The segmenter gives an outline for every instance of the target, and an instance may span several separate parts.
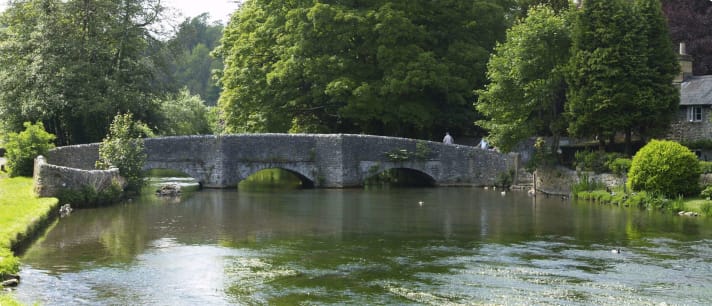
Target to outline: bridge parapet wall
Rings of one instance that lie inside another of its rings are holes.
[[[344,176],[343,180],[345,185],[355,185],[362,184],[365,179],[379,172],[394,168],[404,168],[417,170],[432,177],[438,185],[461,185],[488,186],[494,184],[501,173],[518,168],[516,154],[504,154],[490,150],[483,150],[476,147],[460,145],[448,145],[438,142],[392,137],[364,135],[343,135],[344,169]],[[411,157],[403,161],[394,161],[388,154],[400,150],[405,150]]]
[[[147,154],[147,158],[144,165],[144,170],[157,169],[170,169],[180,171],[192,177],[207,187],[223,187],[219,184],[223,180],[222,149],[220,140],[220,136],[210,135],[205,135],[201,136],[176,136],[144,139],[144,146]]]
[[[92,144],[87,144],[58,147],[51,150],[45,156],[47,163],[55,165],[86,170],[95,170],[95,164],[99,157],[99,143],[94,143]]]
[[[317,187],[339,188],[361,186],[369,176],[393,168],[404,168],[416,170],[429,175],[439,185],[467,185],[484,186],[494,184],[499,174],[517,168],[516,157],[474,147],[458,145],[446,145],[439,142],[380,136],[344,134],[241,134],[229,135],[182,136],[144,139],[147,157],[144,169],[166,168],[181,171],[196,179],[206,187],[231,187],[255,172],[267,168],[282,168],[299,174],[301,178],[309,180]],[[48,163],[73,168],[92,170],[98,157],[98,144],[90,144],[57,148],[48,153]],[[404,150],[408,153],[406,160],[394,159],[391,153]]]

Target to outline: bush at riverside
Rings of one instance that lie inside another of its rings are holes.
[[[628,187],[634,191],[646,191],[672,198],[682,195],[696,195],[700,192],[698,182],[701,171],[699,162],[695,154],[685,147],[676,142],[653,140],[639,150],[634,157],[628,175]]]
[[[19,133],[10,133],[6,145],[6,154],[8,166],[10,170],[10,176],[14,177],[19,176],[32,176],[34,160],[38,155],[44,155],[55,146],[52,142],[55,138],[55,135],[46,132],[42,123],[40,122],[33,124],[29,122],[24,123],[25,130]]]

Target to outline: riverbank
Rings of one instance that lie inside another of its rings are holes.
[[[611,191],[599,189],[590,191],[580,191],[573,194],[577,198],[600,204],[622,206],[629,206],[666,211],[678,214],[682,216],[712,216],[712,201],[706,199],[694,198],[689,198],[667,199],[663,197],[647,194],[646,192],[630,193],[626,193],[621,186],[620,188],[615,188]]]
[[[0,172],[0,281],[7,279],[19,272],[19,262],[12,251],[42,228],[43,224],[51,218],[52,212],[57,210],[59,201],[55,198],[36,198],[32,191],[33,183],[32,179],[20,177],[14,178],[8,178],[6,174]],[[12,304],[7,296],[0,296],[1,305]]]

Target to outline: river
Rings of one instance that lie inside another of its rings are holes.
[[[51,305],[178,305],[413,304],[635,304],[712,305],[712,220],[570,201],[559,197],[528,197],[526,193],[476,188],[375,188],[334,190],[318,189],[292,190],[203,190],[175,199],[162,199],[150,194],[119,205],[74,211],[70,216],[58,220],[22,254],[22,283],[14,293],[21,302]]]

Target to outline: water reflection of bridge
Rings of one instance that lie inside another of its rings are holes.
[[[406,169],[424,174],[437,185],[472,185],[479,186],[492,185],[500,173],[516,168],[516,160],[514,156],[463,145],[447,145],[437,142],[382,136],[337,134],[241,134],[235,135],[178,136],[144,139],[148,156],[144,169],[170,169],[180,171],[194,178],[204,186],[217,188],[232,187],[252,174],[265,169],[277,168],[286,170],[298,176],[305,185],[329,188],[361,186],[367,178],[391,169]],[[49,164],[91,170],[98,155],[98,144],[86,145],[61,147],[53,150],[47,157]]]

